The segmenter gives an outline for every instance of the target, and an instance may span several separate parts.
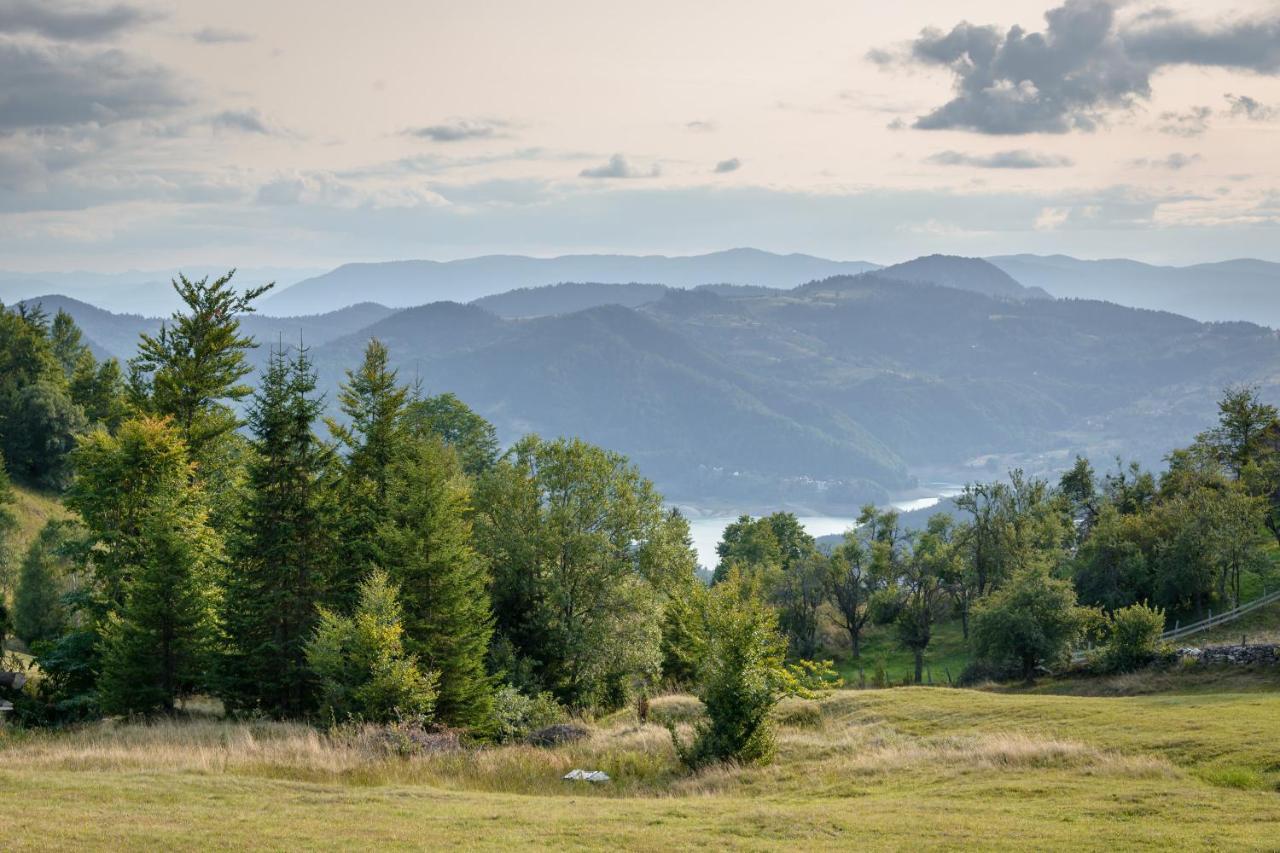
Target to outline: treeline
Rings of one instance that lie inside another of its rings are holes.
[[[192,694],[216,695],[231,714],[337,721],[414,718],[494,736],[532,707],[592,712],[616,708],[668,680],[695,678],[707,657],[709,610],[690,607],[699,585],[687,524],[624,457],[577,440],[525,437],[501,456],[493,427],[450,394],[426,396],[398,379],[383,345],[373,340],[337,394],[338,418],[322,421],[325,406],[306,349],[274,349],[255,389],[247,385],[249,340],[236,321],[266,288],[237,292],[226,278],[175,283],[186,306],[153,336],[144,335],[123,379],[115,363],[91,366],[83,349],[65,364],[57,356],[77,334],[62,314],[50,325],[34,310],[4,311],[0,359],[34,365],[25,374],[7,371],[4,401],[28,399],[34,386],[63,396],[70,415],[55,445],[7,456],[15,479],[65,489],[64,501],[75,517],[42,530],[17,571],[11,627],[35,656],[35,674],[17,704],[30,722],[57,722],[98,716],[173,713]],[[43,432],[5,413],[6,450]],[[93,376],[96,397],[77,390],[77,377]]]
[[[1099,477],[1083,458],[1055,484],[1014,471],[1006,482],[970,486],[958,500],[962,519],[937,514],[923,530],[906,530],[894,512],[867,507],[839,546],[825,554],[791,514],[741,518],[725,531],[712,585],[699,582],[687,524],[624,457],[577,440],[526,437],[501,454],[493,427],[450,393],[429,397],[390,370],[386,348],[374,339],[341,385],[331,420],[306,349],[277,347],[253,388],[239,321],[266,288],[237,292],[228,277],[174,283],[186,306],[153,335],[144,335],[128,366],[96,362],[68,317],[25,308],[0,314],[0,437],[11,476],[30,485],[61,490],[73,518],[47,525],[6,580],[4,622],[35,656],[33,677],[15,703],[22,719],[35,723],[175,712],[193,694],[219,697],[229,713],[330,722],[408,719],[466,729],[480,737],[507,738],[567,712],[607,712],[672,683],[696,689],[709,718],[679,751],[690,766],[727,756],[750,761],[769,755],[768,711],[782,694],[819,688],[832,674],[814,660],[841,650],[830,634],[838,629],[857,657],[870,626],[886,626],[913,656],[919,682],[940,624],[955,619],[980,661],[977,674],[1029,676],[1090,636],[1113,647],[1108,666],[1141,663],[1167,620],[1185,619],[1251,597],[1268,578],[1280,524],[1280,420],[1250,389],[1234,389],[1222,400],[1220,424],[1171,457],[1159,477],[1130,465]]]
[[[823,626],[835,625],[846,637],[855,659],[870,625],[891,626],[900,645],[914,654],[917,683],[938,624],[955,618],[980,662],[968,677],[1024,675],[1059,661],[1076,645],[1088,640],[1106,644],[1140,622],[1144,627],[1138,643],[1149,653],[1159,633],[1177,623],[1231,608],[1276,584],[1274,569],[1280,530],[1280,424],[1275,407],[1261,403],[1254,388],[1231,388],[1219,402],[1219,424],[1167,457],[1167,468],[1158,476],[1131,463],[1099,476],[1089,461],[1080,457],[1056,484],[1013,471],[1006,482],[969,485],[955,501],[963,516],[934,515],[924,530],[904,530],[896,512],[865,507],[855,526],[830,553],[823,553],[790,513],[740,519],[726,530],[719,548],[718,578],[732,570],[759,575],[786,631],[791,655],[811,659],[823,652]],[[1110,660],[1140,661],[1144,654],[1115,651]]]

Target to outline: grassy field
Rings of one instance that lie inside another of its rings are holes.
[[[784,704],[778,761],[766,768],[720,768],[689,777],[677,768],[665,729],[638,725],[624,714],[598,723],[590,740],[553,750],[521,746],[405,758],[388,754],[357,735],[330,736],[298,725],[196,721],[149,726],[105,724],[62,734],[6,732],[0,740],[0,796],[7,818],[5,849],[283,848],[566,847],[645,849],[790,847],[1120,849],[1144,848],[1275,849],[1280,833],[1279,693],[1274,682],[1241,677],[1227,689],[1182,691],[1116,698],[918,688],[837,692],[821,702]],[[656,699],[653,714],[687,722],[698,710],[687,696]],[[573,767],[604,768],[616,781],[595,788],[558,779]]]

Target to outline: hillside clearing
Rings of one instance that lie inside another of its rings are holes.
[[[473,849],[525,846],[766,848],[811,845],[1090,849],[1162,847],[1264,849],[1280,830],[1280,779],[1272,746],[1280,735],[1280,695],[1273,693],[1167,694],[1117,699],[915,688],[836,693],[820,703],[784,703],[778,762],[766,768],[721,768],[689,778],[676,769],[667,733],[657,725],[638,726],[624,714],[599,725],[590,740],[553,751],[520,746],[409,758],[381,754],[356,737],[331,737],[299,725],[197,721],[144,726],[102,724],[71,733],[5,733],[0,800],[9,808],[11,849],[202,847],[408,848],[464,844]],[[600,787],[569,785],[558,777],[577,766],[605,769],[617,781]],[[654,716],[687,717],[694,703],[676,696],[654,701]]]

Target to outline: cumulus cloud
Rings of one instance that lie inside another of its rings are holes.
[[[250,42],[254,39],[250,34],[235,30],[213,27],[205,27],[192,33],[191,38],[198,43],[209,45]]]
[[[58,41],[89,41],[103,39],[150,20],[153,16],[135,7],[122,4],[105,7],[94,7],[81,4],[56,2],[52,0],[0,0],[0,33],[33,34]]]
[[[1196,106],[1184,113],[1169,111],[1161,113],[1159,118],[1162,123],[1157,127],[1161,133],[1188,138],[1198,136],[1204,133],[1209,127],[1208,121],[1213,112],[1209,106]]]
[[[608,162],[595,167],[585,168],[579,172],[579,177],[599,179],[628,179],[654,177],[660,175],[660,168],[656,163],[647,170],[638,169],[630,163],[624,155],[619,153],[612,156]]]
[[[1242,116],[1253,121],[1269,121],[1280,118],[1280,108],[1264,104],[1249,96],[1227,93],[1225,97],[1229,104],[1229,114],[1238,117]]]
[[[510,126],[507,122],[495,119],[459,119],[444,123],[408,129],[405,133],[411,136],[437,142],[453,142],[497,137]]]
[[[1022,149],[979,155],[969,154],[952,150],[942,151],[927,158],[928,162],[939,165],[1002,169],[1031,169],[1068,167],[1074,165],[1074,161],[1068,157],[1056,154],[1038,153]]]
[[[93,123],[104,125],[123,120],[148,117],[163,113],[182,105],[186,101],[174,88],[170,75],[164,68],[142,65],[118,50],[95,51],[64,45],[29,45],[0,41],[0,122],[0,133],[27,128],[65,127]]]
[[[1109,110],[1126,108],[1151,97],[1151,77],[1161,68],[1174,65],[1235,68],[1270,74],[1280,71],[1280,14],[1255,20],[1203,25],[1185,21],[1175,14],[1144,15],[1122,23],[1116,16],[1119,0],[1069,0],[1045,13],[1046,26],[1043,32],[1028,32],[1018,25],[1005,30],[993,25],[979,26],[964,21],[948,31],[924,29],[900,62],[950,69],[955,79],[955,97],[916,120],[914,127],[922,129],[961,129],[988,134],[1058,133],[1095,130]],[[883,65],[895,61],[892,55],[880,50],[868,58]]]
[[[741,168],[742,162],[739,158],[735,157],[718,162],[713,171],[718,174],[730,173],[736,171]]]
[[[1141,168],[1161,168],[1178,171],[1202,160],[1201,154],[1186,154],[1179,152],[1174,152],[1163,158],[1139,158],[1130,162],[1133,166]]]

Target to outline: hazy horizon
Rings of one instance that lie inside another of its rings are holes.
[[[369,10],[294,2],[64,3],[0,0],[0,267],[14,271],[162,269],[197,266],[330,268],[346,262],[516,254],[544,257],[583,253],[690,255],[740,246],[884,263],[936,252],[975,256],[1032,253],[1181,265],[1245,257],[1280,261],[1280,179],[1274,155],[1280,136],[1280,10],[1270,0],[1241,0],[1230,7],[1112,0],[921,2],[887,9],[865,3],[823,2],[796,7],[773,1],[607,8],[565,0],[540,4],[384,2]]]

